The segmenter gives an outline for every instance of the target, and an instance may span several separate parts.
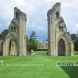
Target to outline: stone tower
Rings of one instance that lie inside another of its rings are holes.
[[[73,51],[73,43],[71,39],[70,34],[67,32],[66,25],[64,21],[63,17],[61,17],[60,12],[61,8],[61,4],[59,3],[57,3],[53,6],[54,7],[50,9],[47,14],[48,20],[48,55],[56,56],[60,56],[71,55]]]
[[[19,40],[18,38],[19,47],[19,51],[20,57],[22,55],[26,55],[26,20],[27,22],[26,15],[25,14],[15,7],[14,10],[14,15],[17,20],[18,24],[18,36]]]
[[[3,51],[4,49],[3,53],[4,51],[3,55],[5,56],[10,55],[14,56],[12,55],[17,56],[17,55],[20,56],[26,56],[27,54],[26,40],[26,20],[27,22],[26,15],[24,13],[17,8],[15,6],[14,11],[14,17],[11,22],[9,28],[9,30],[7,31],[9,31],[5,38],[4,42],[4,46],[2,47],[4,47]]]

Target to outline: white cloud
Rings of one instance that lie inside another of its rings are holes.
[[[28,25],[30,25],[30,27],[32,23],[31,22],[32,22],[34,23],[32,24],[37,24],[33,26],[36,26],[38,24],[38,26],[41,25],[40,27],[37,27],[41,30],[45,31],[46,28],[44,26],[46,23],[46,19],[45,21],[46,18],[45,17],[47,14],[47,10],[51,8],[54,4],[54,3],[59,2],[63,3],[62,4],[62,12],[61,13],[65,20],[68,27],[68,30],[75,32],[75,29],[77,32],[77,29],[75,23],[76,23],[78,22],[73,22],[74,21],[78,21],[76,20],[78,17],[76,16],[78,13],[77,9],[78,10],[77,6],[78,8],[78,0],[0,0],[0,16],[4,18],[4,23],[6,21],[7,22],[5,26],[8,26],[13,16],[13,10],[15,6],[16,6],[24,12],[27,13],[28,19]],[[71,23],[74,23],[72,24],[76,27],[74,27],[74,31],[71,29],[73,29],[71,25]],[[71,17],[71,16],[73,16],[72,20]],[[45,24],[43,24],[44,21]],[[34,17],[34,21],[33,19]]]
[[[74,25],[78,28],[78,24]]]

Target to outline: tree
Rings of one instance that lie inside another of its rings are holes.
[[[1,33],[2,39],[6,39],[5,38],[9,31],[7,29],[5,30]]]
[[[29,39],[30,44],[30,48],[34,50],[37,50],[37,43],[36,34],[33,30],[32,33],[30,36],[30,41]]]
[[[28,54],[31,55],[31,50],[37,50],[37,46],[38,42],[36,38],[36,34],[33,30],[30,36],[30,38],[27,38],[27,50],[29,51]]]
[[[76,35],[77,34],[71,34],[71,37],[74,42],[77,38]]]
[[[77,51],[78,51],[78,34],[72,34],[71,37],[74,43],[74,50]]]

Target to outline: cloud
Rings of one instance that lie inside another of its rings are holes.
[[[52,8],[53,5],[57,2],[61,2],[61,7],[62,5],[61,11],[61,15],[63,16],[67,26],[68,30],[72,33],[74,33],[78,31],[77,27],[76,26],[78,18],[78,7],[77,9],[78,5],[78,0],[0,0],[0,25],[2,25],[2,29],[0,28],[0,30],[4,30],[3,29],[8,28],[10,22],[13,17],[13,15],[14,7],[16,6],[20,9],[27,14],[27,19],[28,19],[27,23],[27,27],[25,28],[27,28],[27,32],[31,32],[33,30],[37,32],[40,37],[40,34],[43,34],[43,38],[45,35],[46,32],[47,34],[47,11],[51,8]],[[73,28],[74,25],[74,30]]]

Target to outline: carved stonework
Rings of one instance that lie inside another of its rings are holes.
[[[47,14],[48,18],[48,54],[54,56],[58,56],[58,55],[62,56],[65,55],[63,56],[68,55],[72,55],[73,49],[73,43],[70,36],[67,32],[66,25],[64,21],[64,20],[60,15],[61,4],[59,3],[57,3],[53,6],[54,7],[50,9]]]
[[[14,11],[14,17],[11,22],[8,30],[8,34],[5,36],[3,48],[3,55],[6,56],[10,56],[8,55],[13,56],[26,56],[27,54],[26,40],[26,34],[25,36],[26,30],[26,20],[27,22],[26,15],[24,13],[17,8],[15,6]]]

